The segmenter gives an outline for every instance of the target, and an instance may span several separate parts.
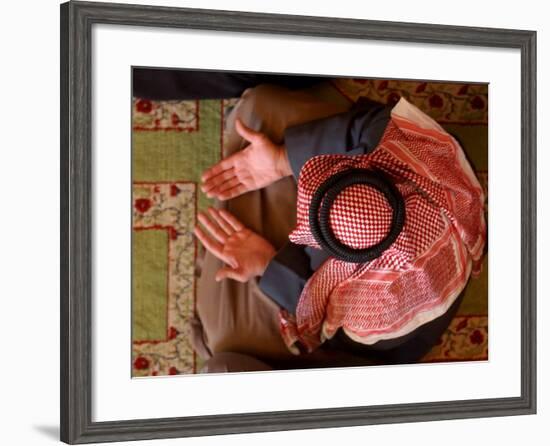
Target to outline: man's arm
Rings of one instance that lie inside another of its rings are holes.
[[[284,177],[292,175],[284,147],[274,143],[264,134],[247,127],[240,119],[236,119],[235,124],[236,131],[250,144],[243,149],[223,160],[205,171],[201,178],[202,182],[201,189],[209,197],[225,200],[233,198],[246,192],[263,188]]]
[[[287,156],[293,175],[297,179],[300,171],[305,162],[316,155],[334,154],[354,155],[369,153],[376,148],[382,136],[389,121],[392,107],[369,100],[365,98],[361,98],[350,111],[291,127],[286,129],[284,140]]]
[[[259,287],[263,292],[280,306],[294,315],[297,303],[306,282],[313,273],[310,266],[310,258],[305,252],[304,247],[287,242],[271,260],[263,274],[259,280]]]
[[[231,199],[246,192],[263,188],[286,176],[294,175],[298,179],[300,169],[307,160],[316,155],[329,154],[343,154],[352,155],[369,153],[376,147],[388,123],[391,111],[390,107],[362,98],[350,111],[307,123],[288,128],[285,133],[285,143],[281,146],[273,143],[267,136],[244,125],[240,120],[236,120],[236,130],[246,140],[250,142],[248,146],[213,166],[203,173],[201,189],[209,196],[222,200]]]
[[[327,254],[319,249],[297,245],[289,241],[285,244],[271,260],[259,281],[259,287],[263,292],[280,306],[295,315],[297,303],[304,287],[307,281],[318,267],[328,258]]]
[[[226,264],[217,271],[215,278],[216,282],[228,278],[243,282],[260,277],[259,286],[268,296],[282,307],[294,313],[303,288],[306,282],[321,263],[329,257],[321,250],[294,244],[289,241],[277,254],[269,242],[243,225],[238,219],[227,211],[222,209],[209,208],[207,212],[199,212],[198,217],[198,223],[194,229],[194,233],[208,251]]]

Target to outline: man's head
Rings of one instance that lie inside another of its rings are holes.
[[[368,157],[318,156],[309,161],[302,170],[299,183],[298,224],[289,237],[294,243],[305,244],[322,248],[337,259],[355,263],[367,262],[381,255],[395,240],[403,228],[405,217],[405,205],[402,195],[385,174],[369,166]]]

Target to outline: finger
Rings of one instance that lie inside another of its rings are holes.
[[[245,228],[244,226],[234,215],[227,211],[222,209],[219,212],[221,216],[226,222],[230,224],[235,231],[240,231],[244,229]]]
[[[223,200],[227,200],[238,196],[248,191],[248,188],[242,184],[239,185],[234,187],[223,192],[222,192],[218,195],[218,199]]]
[[[204,246],[207,250],[220,259],[224,260],[223,250],[222,245],[209,237],[205,234],[199,226],[195,226],[194,233]]]
[[[235,122],[235,126],[238,134],[248,141],[252,143],[263,137],[263,134],[248,127],[238,118],[237,118]]]
[[[215,280],[218,282],[224,279],[229,278],[241,282],[246,282],[246,277],[241,273],[243,272],[239,272],[235,269],[230,267],[222,267],[222,268],[218,270],[215,276]]]
[[[222,230],[221,230],[219,226],[213,223],[203,212],[198,214],[198,220],[218,242],[222,243],[222,244],[226,242],[227,238],[227,234]]]
[[[204,246],[210,252],[219,259],[232,266],[237,269],[238,263],[235,259],[224,254],[222,245],[208,237],[198,226],[195,226],[194,233]]]
[[[203,183],[207,181],[211,178],[233,167],[233,156],[224,159],[205,171],[201,177],[201,180]]]
[[[208,193],[216,187],[221,185],[232,178],[236,178],[236,173],[234,167],[232,167],[224,171],[217,175],[210,178],[205,182],[201,185],[201,189],[204,193]]]
[[[214,196],[218,196],[223,192],[241,184],[241,182],[238,177],[233,177],[210,191],[209,193]]]
[[[225,220],[221,217],[218,210],[214,208],[210,207],[212,208],[208,208],[208,211],[211,216],[216,222],[223,230],[228,236],[232,235],[235,232],[232,226]]]

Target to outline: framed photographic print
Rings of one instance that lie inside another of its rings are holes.
[[[61,438],[67,444],[527,414],[536,411],[535,302],[536,32],[527,31],[97,3],[69,2],[61,5]]]

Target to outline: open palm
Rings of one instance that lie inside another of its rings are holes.
[[[275,253],[273,246],[262,237],[246,227],[230,213],[224,210],[209,208],[207,213],[199,213],[198,220],[205,230],[196,225],[194,233],[207,250],[226,264],[216,273],[215,280],[219,281],[226,278],[230,278],[241,282],[245,282],[256,276],[261,276]]]
[[[233,198],[246,192],[263,188],[282,178],[291,174],[285,147],[273,143],[265,134],[250,129],[237,119],[235,125],[237,132],[250,143],[242,150],[224,159],[206,171],[202,176],[202,189],[207,196],[225,200]]]

